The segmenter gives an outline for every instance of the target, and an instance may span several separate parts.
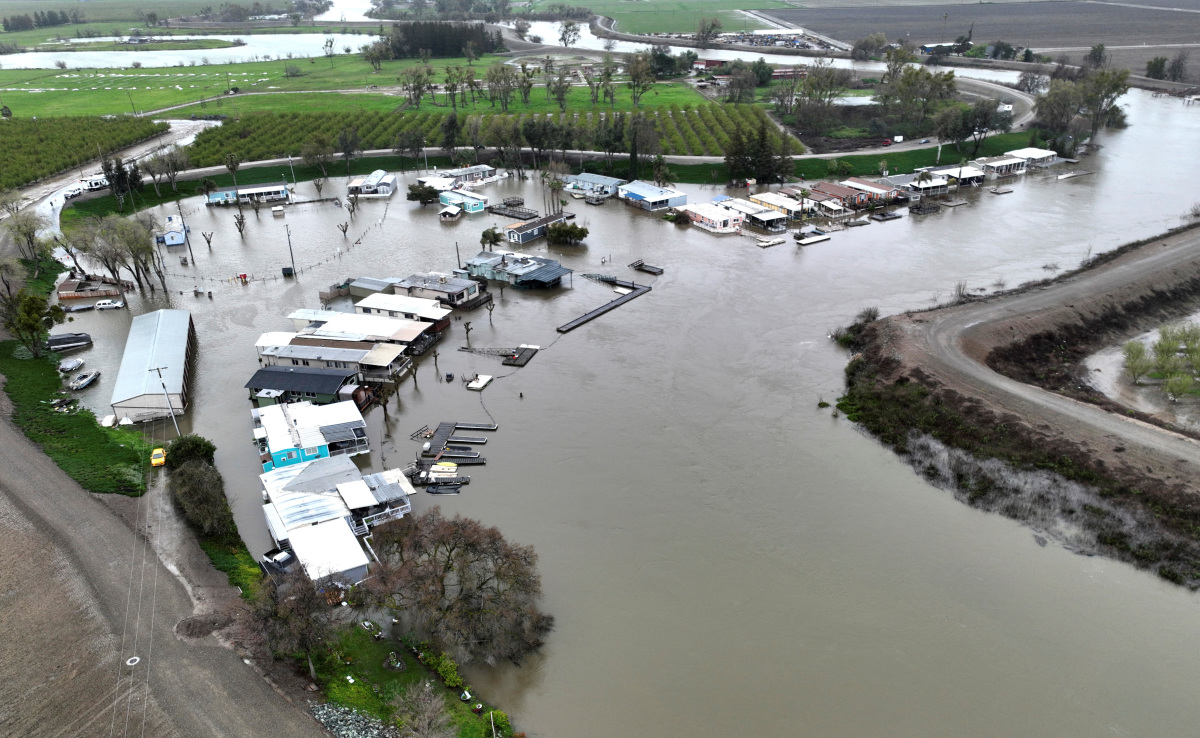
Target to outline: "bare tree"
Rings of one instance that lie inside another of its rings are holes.
[[[243,213],[239,211],[234,217],[236,227],[240,236],[244,236],[244,231],[246,224],[246,219]]]
[[[425,680],[419,683],[412,684],[403,692],[395,697],[392,703],[403,723],[401,735],[405,738],[450,738],[456,734],[451,725],[444,698],[429,681]]]
[[[478,522],[458,516],[447,520],[437,507],[375,528],[376,549],[382,562],[377,575],[362,585],[369,601],[402,612],[416,631],[429,635],[436,645],[462,663],[478,658],[492,665],[502,659],[516,659],[540,647],[544,636],[553,628],[553,618],[536,609],[541,595],[541,581],[536,569],[537,556],[531,547],[508,543],[496,528],[487,528]]]
[[[332,635],[334,612],[318,587],[307,575],[302,566],[294,565],[293,570],[278,579],[269,578],[263,582],[253,602],[253,613],[255,621],[262,629],[273,651],[280,655],[301,652],[306,656],[310,678],[315,682],[317,678],[312,654],[323,646],[323,642]]]

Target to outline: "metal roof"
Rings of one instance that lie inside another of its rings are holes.
[[[324,522],[318,525],[307,526],[291,531],[289,541],[293,552],[311,580],[317,581],[325,577],[352,573],[356,576],[369,565],[369,560],[347,522],[343,520]]]
[[[392,341],[410,342],[415,340],[426,330],[430,328],[430,323],[411,320],[403,318],[393,318],[380,315],[355,313],[338,313],[321,324],[311,325],[303,331],[309,335],[341,335],[364,336],[379,341],[387,340]]]
[[[273,356],[305,360],[338,361],[358,363],[367,355],[368,351],[364,349],[348,348],[332,348],[289,344],[280,346],[267,346],[262,348],[261,354],[265,356]]]
[[[547,260],[543,266],[519,277],[517,282],[539,282],[548,283],[553,281],[573,272],[573,270],[563,267],[557,262]]]
[[[585,172],[577,175],[565,175],[564,180],[568,182],[584,182],[596,185],[614,187],[624,184],[627,180],[595,174]]]
[[[245,385],[247,389],[256,390],[271,389],[295,392],[310,392],[318,394],[334,394],[355,374],[354,370],[344,369],[295,366],[269,366],[259,369]]]
[[[427,320],[436,321],[443,319],[451,315],[452,310],[443,306],[440,302],[434,299],[413,297],[414,296],[377,293],[366,297],[356,303],[355,308],[367,308],[412,314]]]
[[[170,394],[181,394],[183,389],[188,347],[192,323],[189,311],[164,309],[137,316],[131,323],[124,353],[114,388],[111,403],[115,404],[144,395],[161,393],[163,383]],[[150,369],[161,368],[162,380],[160,384],[158,374]]]
[[[339,455],[281,467],[259,475],[264,491],[269,495],[277,491],[315,493],[326,492],[335,488],[337,484],[361,478],[361,473],[349,456]]]
[[[449,275],[431,272],[424,274],[413,274],[397,283],[396,289],[421,288],[451,294],[471,288],[477,283],[470,280],[462,279]]]
[[[642,181],[633,181],[620,186],[620,189],[637,199],[648,199],[653,200],[668,199],[684,195],[684,193],[671,189],[659,187]]]

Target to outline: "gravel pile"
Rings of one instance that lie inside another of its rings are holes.
[[[311,710],[313,715],[337,738],[399,738],[399,732],[395,727],[386,725],[379,720],[351,709],[328,704],[311,704]]]

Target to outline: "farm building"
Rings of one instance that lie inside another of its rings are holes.
[[[187,384],[190,373],[190,365],[196,342],[196,335],[189,310],[159,310],[133,318],[110,404],[118,418],[128,418],[136,422],[183,414],[188,404]]]
[[[640,181],[632,181],[618,187],[617,195],[628,203],[635,205],[644,209],[653,211],[670,207],[676,207],[687,204],[687,197],[685,193]]]
[[[520,288],[546,288],[560,286],[562,277],[572,274],[573,270],[563,267],[555,260],[512,252],[498,251],[489,252],[485,251],[464,261],[464,266],[467,272],[472,275],[505,282]]]
[[[568,185],[568,189],[576,190],[594,194],[602,194],[608,196],[615,195],[619,186],[625,184],[627,180],[595,174],[585,172],[577,175],[565,175],[564,180]]]
[[[264,473],[277,468],[337,455],[356,455],[370,452],[366,423],[354,402],[345,401],[324,405],[315,405],[305,402],[264,406],[253,411],[256,423],[253,433],[259,451]]]
[[[563,222],[575,216],[570,213],[560,212],[525,222],[513,224],[503,227],[509,243],[524,244],[546,235],[550,226],[556,223]]]
[[[176,215],[168,215],[165,219],[164,227],[155,233],[155,239],[157,243],[169,246],[177,246],[186,244],[186,233],[189,229],[185,226],[181,217]]]
[[[374,314],[432,323],[435,330],[442,331],[449,327],[452,310],[443,306],[437,300],[400,295],[377,293],[361,299],[355,306],[355,311],[364,314]]]
[[[390,197],[396,190],[396,176],[388,173],[384,170],[375,170],[369,176],[352,179],[347,186],[347,194],[363,197],[373,197],[377,198]]]
[[[696,226],[714,233],[731,233],[736,232],[740,229],[744,217],[741,212],[706,203],[700,203],[681,207],[691,222]]]

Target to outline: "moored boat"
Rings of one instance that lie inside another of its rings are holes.
[[[96,381],[100,375],[100,371],[95,371],[85,372],[75,376],[68,384],[68,387],[73,390],[80,390],[87,387]]]

